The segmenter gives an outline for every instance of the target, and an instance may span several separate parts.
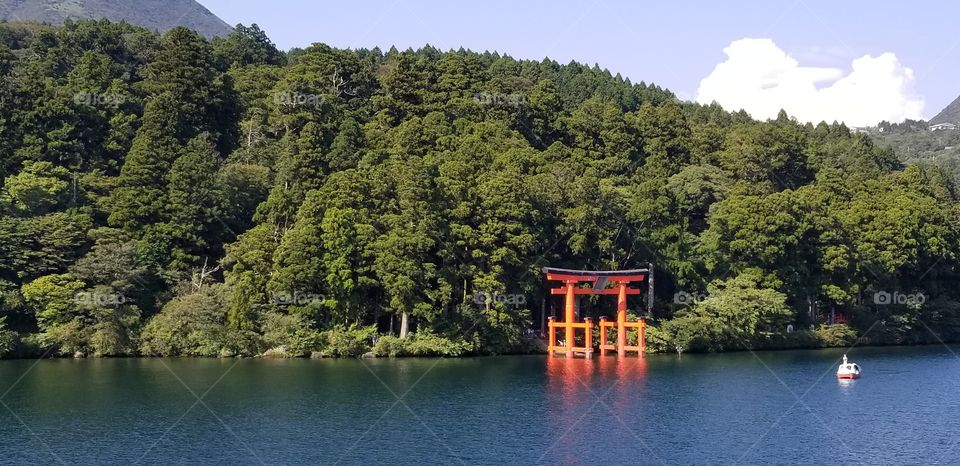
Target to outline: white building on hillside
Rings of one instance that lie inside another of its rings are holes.
[[[953,123],[939,123],[934,125],[930,125],[929,128],[930,131],[947,130],[956,130],[958,126]]]

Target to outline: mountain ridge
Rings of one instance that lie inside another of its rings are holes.
[[[959,96],[954,100],[929,121],[929,125],[934,125],[944,123],[960,124],[960,96]]]
[[[153,30],[165,31],[177,26],[183,26],[196,31],[208,37],[223,36],[232,31],[232,27],[195,0],[0,0],[0,20],[13,21],[35,21],[61,25],[66,19],[108,19],[112,21],[124,21]]]

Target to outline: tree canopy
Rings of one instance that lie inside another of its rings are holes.
[[[958,196],[953,174],[933,164],[903,164],[892,149],[840,124],[800,124],[782,112],[775,120],[761,121],[711,105],[682,102],[666,89],[574,62],[518,60],[495,52],[377,49],[343,50],[320,44],[283,53],[256,24],[211,41],[181,27],[161,35],[123,23],[77,21],[58,28],[19,29],[0,23],[0,178],[0,352],[100,355],[307,355],[503,353],[531,350],[528,333],[553,306],[539,268],[614,269],[654,266],[657,283],[653,308],[631,299],[631,312],[651,319],[653,349],[718,350],[847,342],[855,334],[883,344],[960,339]],[[609,315],[613,304],[585,298],[581,316]],[[476,299],[477,294],[524,299]]]

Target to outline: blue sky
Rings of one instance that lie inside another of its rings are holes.
[[[758,117],[766,116],[767,106],[780,104],[804,119],[842,119],[854,124],[914,116],[930,117],[960,94],[960,80],[954,79],[960,65],[960,37],[955,31],[960,4],[946,2],[905,4],[874,2],[843,2],[820,0],[693,2],[594,0],[581,1],[493,0],[472,5],[449,1],[392,0],[309,1],[305,0],[199,0],[206,7],[229,23],[258,23],[282,49],[322,42],[339,47],[418,47],[428,43],[443,49],[464,47],[478,51],[494,50],[519,58],[542,59],[545,55],[563,63],[573,60],[599,65],[637,81],[653,82],[668,87],[684,99],[717,100],[726,107],[741,106]],[[870,59],[858,61],[858,72],[850,76],[856,59],[869,55]],[[745,38],[766,40],[735,42]]]

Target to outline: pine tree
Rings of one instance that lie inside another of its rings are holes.
[[[162,221],[166,200],[167,183],[166,176],[175,161],[181,154],[180,142],[176,137],[179,122],[175,120],[178,105],[174,96],[169,93],[162,93],[148,102],[143,115],[143,125],[138,131],[130,151],[121,170],[117,188],[111,193],[109,221],[111,225],[123,228],[130,232],[137,232],[147,225]]]
[[[173,163],[168,176],[167,196],[168,202],[164,210],[165,221],[170,225],[169,230],[173,236],[176,246],[172,254],[171,269],[182,269],[190,265],[198,265],[197,261],[203,256],[218,249],[222,239],[226,236],[223,228],[227,225],[222,221],[220,208],[222,197],[221,189],[217,184],[217,173],[220,166],[220,157],[215,148],[211,137],[207,132],[189,141],[184,153]]]
[[[208,132],[214,137],[218,151],[229,152],[235,146],[238,138],[237,116],[238,104],[229,76],[219,72],[216,68],[211,46],[202,36],[186,28],[178,27],[169,31],[164,35],[155,58],[146,68],[143,88],[151,95],[170,94],[177,105],[168,110],[168,117],[177,122],[173,136],[182,144],[201,133]]]

